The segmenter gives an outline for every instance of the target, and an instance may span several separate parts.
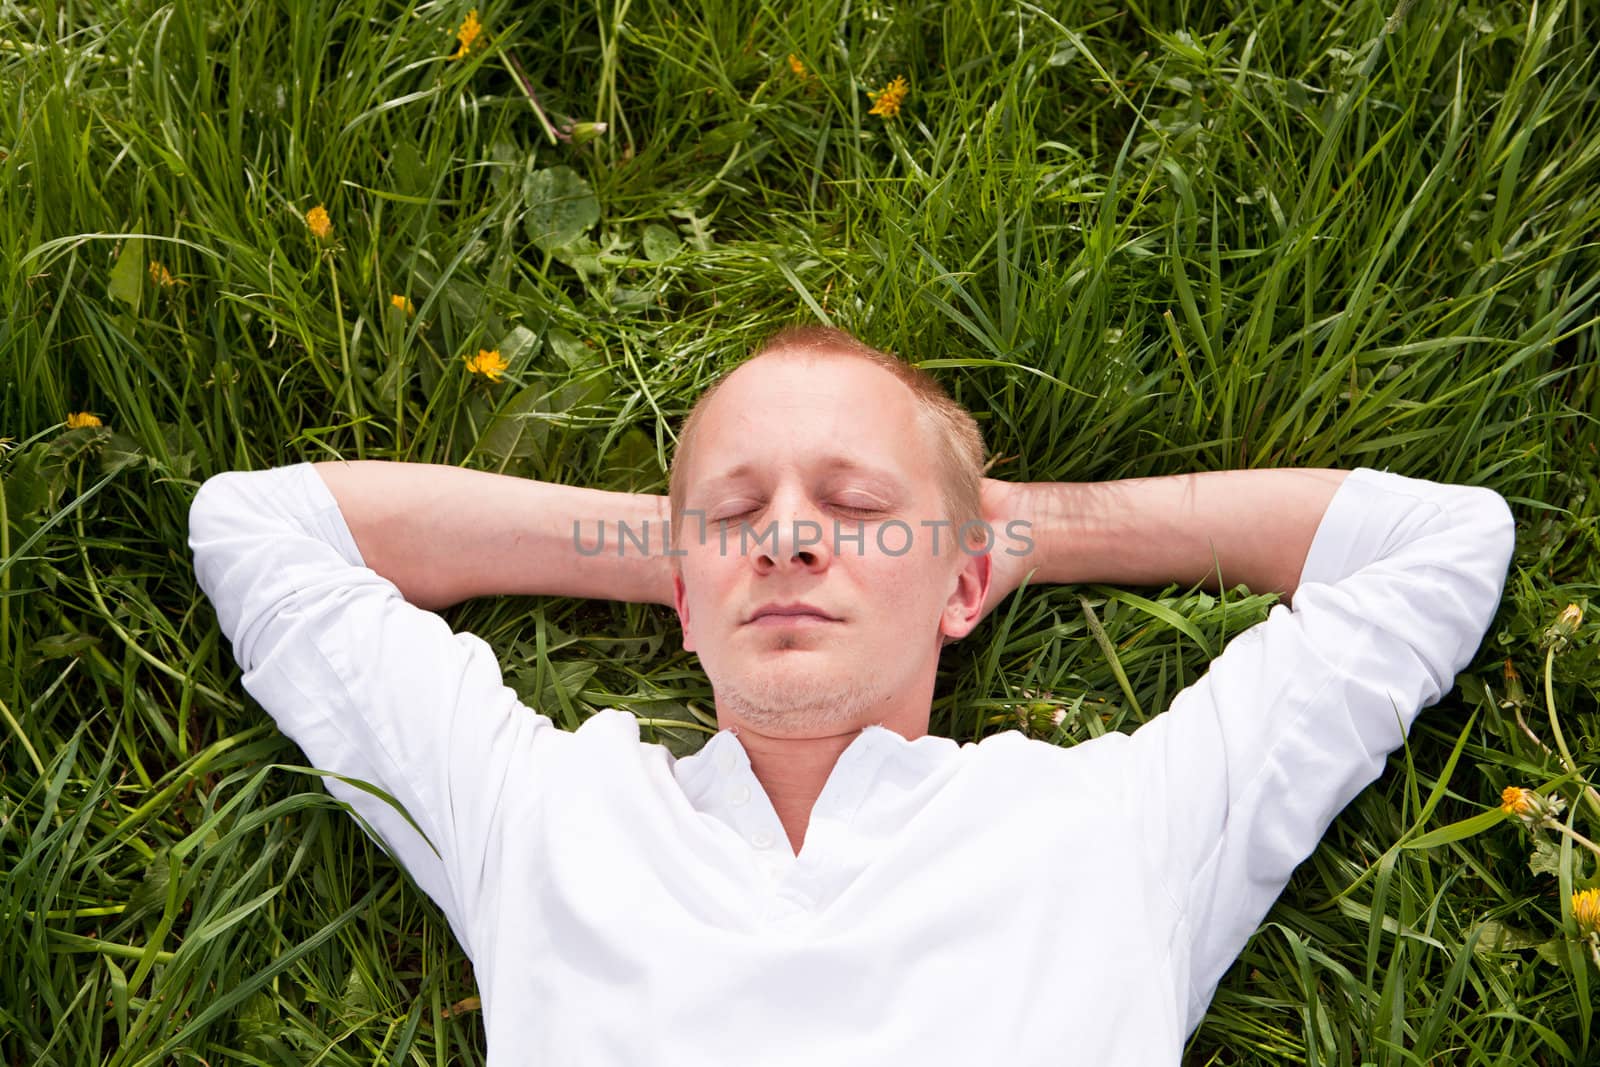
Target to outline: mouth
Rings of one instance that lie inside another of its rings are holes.
[[[760,608],[746,621],[747,625],[770,627],[784,627],[811,626],[842,621],[808,604],[795,604],[793,605],[767,605]]]

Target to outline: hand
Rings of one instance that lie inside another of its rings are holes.
[[[1024,527],[1018,531],[1035,539],[1033,551],[1022,555],[1014,554],[1020,550],[1021,543],[1006,532],[1008,524],[1017,520],[1033,522],[1032,510],[1027,505],[1026,484],[983,478],[981,486],[981,518],[994,531],[989,554],[991,565],[990,585],[983,604],[980,619],[987,616],[1002,601],[1019,587],[1030,570],[1039,565],[1037,555],[1043,543],[1038,532]]]

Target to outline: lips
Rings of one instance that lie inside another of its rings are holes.
[[[769,603],[757,609],[745,622],[752,623],[764,618],[778,619],[783,618],[813,618],[823,621],[839,621],[836,617],[812,605],[804,603],[783,604]]]

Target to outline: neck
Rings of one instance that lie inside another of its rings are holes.
[[[856,726],[838,733],[816,736],[796,737],[763,733],[745,722],[722,722],[722,727],[734,729],[749,758],[752,770],[770,800],[796,855],[801,851],[813,808],[841,754],[860,734],[865,725],[881,725],[912,741],[927,733],[925,716],[920,724],[905,725],[892,721]]]

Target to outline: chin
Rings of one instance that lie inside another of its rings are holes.
[[[805,666],[796,661],[803,657],[787,656],[787,664],[763,664],[722,685],[712,682],[719,706],[762,728],[780,732],[788,730],[806,731],[847,726],[883,703],[874,679],[846,676],[821,660]]]

